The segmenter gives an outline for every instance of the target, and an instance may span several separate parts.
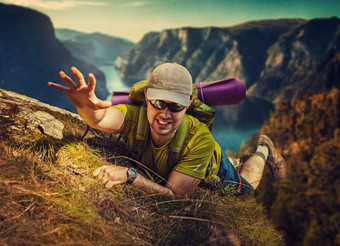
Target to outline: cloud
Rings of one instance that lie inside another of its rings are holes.
[[[146,2],[147,1],[136,1],[134,2],[133,2],[125,4],[126,6],[131,7],[140,7],[150,3]]]
[[[124,5],[130,7],[139,7],[147,5],[151,5],[168,4],[172,4],[178,0],[144,0],[146,1],[140,0],[142,1],[133,1],[129,3],[125,3]]]
[[[79,6],[104,6],[108,4],[104,2],[92,1],[86,1],[66,0],[57,1],[49,0],[2,0],[4,1],[0,1],[1,2],[12,4],[29,7],[36,8],[50,9],[59,10],[63,10],[73,8]]]
[[[124,5],[128,7],[139,7],[147,5],[155,5],[172,4],[180,0],[143,0],[137,1],[139,0],[134,1],[132,0],[131,2],[127,3],[125,1]],[[193,0],[196,1],[198,0]],[[187,1],[189,0],[185,0]]]

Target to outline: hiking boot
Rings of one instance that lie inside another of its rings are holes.
[[[284,159],[275,149],[274,145],[268,136],[264,135],[261,135],[258,140],[257,142],[257,146],[261,145],[263,146],[267,146],[269,153],[266,163],[270,169],[275,179],[280,179],[278,180],[285,178],[287,168],[286,163]]]

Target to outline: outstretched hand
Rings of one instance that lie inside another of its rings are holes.
[[[108,108],[112,105],[110,101],[103,101],[97,98],[94,92],[96,84],[96,80],[94,75],[90,72],[87,86],[83,75],[76,67],[72,67],[71,70],[77,81],[77,84],[68,76],[62,71],[58,72],[60,77],[69,87],[68,87],[51,82],[48,82],[48,86],[52,88],[65,93],[72,103],[77,109],[82,109],[95,110]]]

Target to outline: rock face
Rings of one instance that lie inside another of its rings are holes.
[[[9,90],[33,97],[42,101],[68,110],[75,111],[75,109],[64,94],[53,90],[46,85],[48,81],[58,82],[63,83],[58,75],[59,70],[63,70],[69,74],[71,66],[76,66],[83,72],[85,77],[91,72],[95,74],[97,81],[96,93],[101,98],[106,98],[109,94],[106,86],[104,74],[92,65],[71,56],[62,43],[55,38],[53,26],[49,18],[45,15],[33,10],[12,5],[0,4],[0,88]]]
[[[251,94],[259,96],[262,95],[277,103],[295,98],[299,98],[306,94],[315,94],[321,91],[327,91],[334,87],[340,88],[340,19],[336,18],[318,19],[311,20],[293,29],[289,32],[282,35],[276,43],[270,47],[263,71],[261,73],[258,81],[251,90]]]
[[[56,29],[55,33],[57,38],[61,41],[70,53],[75,57],[88,62],[95,66],[113,66],[115,61],[117,57],[131,48],[136,44],[131,41],[99,33],[93,33],[89,34],[75,31],[67,29]]]
[[[38,101],[38,100],[9,91],[0,89],[0,133],[2,138],[6,139],[10,139],[16,142],[20,142],[20,138],[24,135],[33,132],[46,135],[58,139],[62,139],[64,126],[62,122],[58,121],[52,114],[69,114],[80,119],[79,116],[70,112]]]
[[[280,21],[260,21],[247,23],[227,28],[184,28],[169,30],[165,30],[159,33],[150,33],[144,36],[141,42],[137,43],[136,47],[123,55],[118,59],[116,65],[121,71],[126,81],[133,82],[133,78],[143,79],[148,76],[154,67],[164,62],[177,62],[187,67],[191,73],[196,82],[220,79],[227,77],[235,77],[247,83],[248,87],[255,82],[262,70],[267,56],[266,51],[276,42],[280,35],[305,22],[304,20],[282,20]]]
[[[163,31],[158,33],[149,33],[132,49],[117,59],[116,66],[121,72],[123,79],[130,85],[149,76],[154,67],[165,62],[176,62],[187,67],[191,73],[195,82],[217,80],[230,77],[235,77],[245,82],[248,89],[248,95],[264,98],[275,103],[285,100],[289,100],[308,92],[313,93],[318,92],[323,89],[328,89],[334,86],[338,88],[340,79],[339,72],[340,56],[339,45],[340,19],[335,18],[317,19],[309,20],[291,19],[255,21],[227,28],[183,28]]]
[[[20,111],[18,112],[17,117],[27,120],[26,125],[27,129],[29,129],[37,132],[38,130],[42,133],[55,138],[57,139],[61,139],[63,138],[63,134],[62,132],[64,128],[64,125],[54,117],[48,113],[43,111],[34,111],[31,109],[27,107],[20,107]]]

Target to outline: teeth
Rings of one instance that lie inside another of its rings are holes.
[[[158,121],[160,124],[165,125],[169,124],[169,123],[164,121],[158,120]]]

